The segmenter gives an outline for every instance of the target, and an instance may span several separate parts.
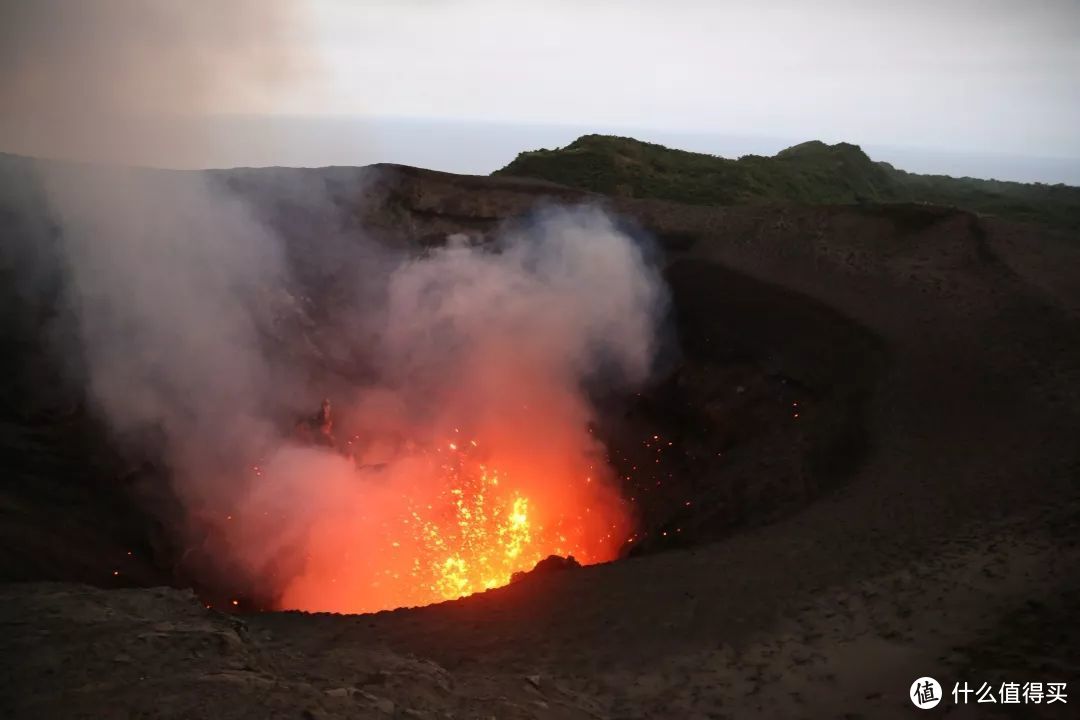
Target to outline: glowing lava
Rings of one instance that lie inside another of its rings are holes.
[[[411,576],[416,585],[429,591],[433,600],[453,599],[507,584],[514,573],[532,569],[537,562],[550,555],[574,555],[586,563],[609,559],[606,553],[599,555],[582,540],[584,518],[579,511],[571,515],[546,512],[547,508],[536,507],[512,479],[474,457],[476,442],[464,450],[449,442],[441,466],[441,488],[432,502],[418,503],[410,500],[408,520],[403,524],[412,530],[407,546],[415,548]],[[592,478],[582,477],[580,482],[587,487]],[[604,540],[614,539],[611,533],[604,533]],[[399,549],[404,545],[397,540],[393,545]],[[589,515],[592,508],[579,509]]]
[[[413,506],[410,514],[417,534],[414,538],[421,550],[414,562],[413,577],[440,599],[453,599],[506,584],[514,572],[530,568],[547,554],[562,554],[564,548],[553,546],[542,525],[534,527],[530,519],[529,499],[501,484],[498,471],[474,462],[451,444],[454,455],[442,468],[446,473],[446,487],[433,505]]]
[[[333,511],[323,508],[304,541],[303,569],[287,586],[279,605],[284,608],[318,611],[363,612],[451,600],[507,584],[515,572],[528,571],[549,555],[573,556],[584,565],[613,559],[630,532],[624,506],[606,483],[596,483],[588,466],[572,477],[550,475],[551,465],[499,464],[498,458],[486,457],[473,442],[445,444],[370,471],[349,469],[348,476],[335,478],[331,465],[320,481],[322,498],[333,497]],[[309,458],[304,464],[307,472],[315,469]]]

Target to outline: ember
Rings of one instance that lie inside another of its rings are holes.
[[[414,507],[411,511],[413,538],[423,559],[414,563],[413,580],[421,587],[428,587],[434,599],[451,599],[507,584],[515,572],[531,569],[542,558],[552,554],[563,555],[578,551],[567,542],[559,526],[563,518],[559,518],[553,526],[546,527],[531,520],[529,498],[514,489],[512,481],[500,481],[499,471],[476,461],[451,443],[452,456],[443,466],[445,485],[433,506]]]
[[[630,532],[628,515],[610,484],[593,482],[597,469],[583,462],[575,473],[574,462],[516,458],[490,450],[484,443],[462,440],[420,450],[411,442],[409,452],[373,469],[321,448],[292,448],[265,463],[245,512],[226,525],[233,545],[249,545],[253,554],[264,549],[253,545],[296,520],[298,507],[266,511],[260,489],[267,499],[307,492],[306,501],[313,520],[305,536],[281,540],[303,549],[302,569],[286,586],[278,604],[283,608],[314,611],[365,612],[451,600],[508,584],[515,573],[529,571],[548,556],[573,556],[585,565],[614,559]]]

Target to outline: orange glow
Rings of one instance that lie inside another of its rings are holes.
[[[223,553],[278,609],[343,612],[367,612],[443,601],[506,584],[514,572],[529,570],[548,555],[574,556],[583,565],[613,560],[632,532],[629,510],[600,441],[589,429],[597,420],[584,380],[612,371],[613,390],[647,378],[653,347],[655,285],[632,242],[602,229],[584,238],[559,230],[546,240],[531,236],[496,253],[453,247],[400,267],[391,277],[385,331],[373,351],[380,365],[376,384],[335,400],[335,431],[348,452],[289,444],[244,464],[259,470],[224,482],[238,496],[226,507],[214,507],[215,530],[226,535]]]
[[[453,599],[506,584],[513,573],[530,567],[548,554],[564,550],[545,542],[543,526],[534,526],[530,519],[529,499],[499,483],[499,472],[474,461],[461,453],[444,463],[445,485],[433,506],[415,504],[410,513],[411,536],[405,542],[416,549],[418,562],[414,562],[410,575],[419,588],[426,588],[430,592],[432,600]],[[394,541],[391,545],[400,548],[402,542]]]
[[[615,492],[590,459],[580,454],[522,453],[503,438],[436,442],[395,456],[391,462],[357,466],[344,457],[322,449],[289,447],[263,464],[253,493],[243,510],[231,513],[233,521],[226,524],[234,547],[244,548],[252,568],[263,564],[258,553],[276,554],[275,542],[287,543],[297,559],[298,571],[284,583],[277,607],[312,611],[367,612],[450,600],[507,584],[515,572],[530,570],[548,555],[574,556],[582,565],[613,560],[630,532],[627,512]],[[296,497],[296,502],[278,504],[281,497]],[[304,532],[294,535],[292,527],[302,527]]]

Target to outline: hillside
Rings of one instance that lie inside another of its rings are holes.
[[[669,337],[676,350],[639,396],[607,399],[594,426],[638,514],[639,541],[624,560],[544,575],[453,602],[368,615],[262,612],[233,578],[199,576],[184,561],[189,545],[166,531],[177,521],[160,461],[135,462],[119,452],[55,350],[63,335],[61,236],[29,159],[0,155],[0,328],[0,451],[8,458],[0,485],[0,539],[10,548],[0,568],[0,712],[4,717],[361,718],[568,720],[731,717],[911,717],[911,679],[930,673],[947,686],[1076,677],[1080,608],[1080,322],[1080,249],[1069,234],[937,206],[842,202],[825,206],[691,205],[653,199],[609,198],[530,179],[468,177],[398,166],[221,170],[206,174],[209,186],[245,204],[281,241],[295,303],[267,341],[273,351],[304,359],[321,385],[349,382],[366,357],[325,328],[358,305],[355,243],[369,237],[418,257],[458,234],[484,245],[539,206],[605,201],[614,215],[652,236],[671,295]],[[1025,717],[1062,717],[1057,706],[1026,706]],[[855,163],[846,178],[879,188]],[[195,587],[197,594],[149,586]]]
[[[703,205],[724,205],[778,203],[816,204],[887,203],[924,203],[951,206],[1021,222],[1037,222],[1066,229],[1080,229],[1080,188],[908,173],[868,157],[858,146],[846,143],[830,145],[814,140],[784,150],[771,157],[748,155],[735,160],[678,150],[625,137],[586,135],[562,149],[524,152],[494,175],[538,178],[602,193],[635,198],[652,198]]]

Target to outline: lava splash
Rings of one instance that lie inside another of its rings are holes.
[[[560,525],[566,518],[559,518],[555,526],[549,528],[536,522],[527,496],[496,468],[492,468],[470,456],[469,451],[450,442],[445,462],[441,466],[444,480],[432,503],[411,503],[408,517],[402,523],[414,553],[411,576],[418,587],[428,589],[432,598],[453,599],[508,583],[513,573],[531,568],[549,554],[570,554],[583,550],[572,546]],[[401,541],[392,541],[396,549],[400,549]]]
[[[584,565],[613,560],[631,531],[627,511],[607,482],[596,482],[596,467],[582,463],[574,474],[551,475],[559,464],[529,463],[485,452],[479,441],[445,441],[435,446],[400,454],[390,462],[358,467],[351,460],[320,448],[290,448],[258,469],[257,491],[229,523],[234,544],[269,537],[277,527],[279,542],[264,551],[278,558],[290,548],[302,548],[290,566],[278,563],[265,571],[282,579],[279,608],[313,611],[368,612],[451,600],[507,584],[515,572],[528,571],[549,555],[572,556]],[[312,517],[302,536],[291,536],[290,528],[299,512]],[[304,493],[303,499],[286,507],[268,505],[268,501]],[[286,485],[296,492],[281,492]]]

